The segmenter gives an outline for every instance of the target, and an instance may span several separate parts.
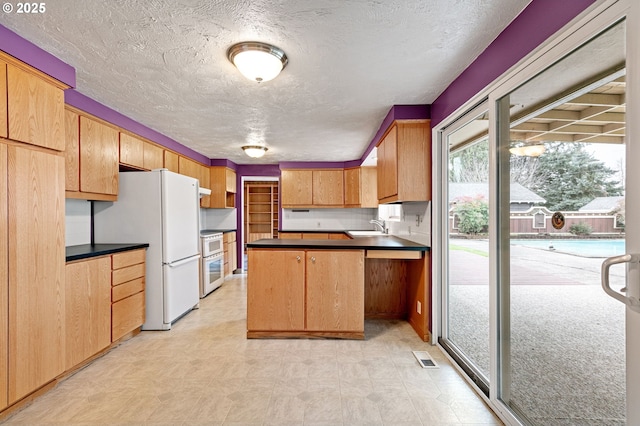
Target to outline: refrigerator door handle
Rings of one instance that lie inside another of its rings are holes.
[[[197,260],[201,258],[200,254],[194,256],[180,260],[175,262],[169,263],[167,265],[172,268],[175,268],[183,265]]]
[[[625,304],[633,311],[640,312],[640,300],[634,297],[626,296],[612,289],[609,282],[609,270],[612,265],[624,263],[640,263],[640,254],[626,254],[623,255],[612,257],[605,259],[601,268],[601,284],[604,291],[613,298]]]

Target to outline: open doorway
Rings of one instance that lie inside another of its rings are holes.
[[[279,179],[276,177],[248,177],[242,177],[242,199],[241,230],[243,246],[242,269],[246,270],[247,265],[246,252],[246,247],[247,243],[260,239],[267,238],[278,238],[279,222],[280,218],[279,211]]]

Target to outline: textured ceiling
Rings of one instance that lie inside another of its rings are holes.
[[[78,91],[210,158],[227,158],[239,164],[274,163],[282,161],[346,161],[360,158],[393,104],[430,104],[491,42],[530,0],[245,0],[239,1],[169,0],[55,0],[46,3],[46,13],[37,15],[0,14],[1,24],[76,68]],[[226,58],[226,48],[239,41],[264,41],[281,47],[290,59],[287,67],[277,79],[259,85],[243,78]],[[239,148],[246,143],[265,143],[270,149],[261,160],[251,160]]]

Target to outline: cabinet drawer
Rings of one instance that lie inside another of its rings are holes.
[[[126,282],[122,284],[112,287],[112,302],[116,302],[120,300],[140,292],[144,290],[145,282],[144,278],[140,277],[131,281]]]
[[[137,278],[144,277],[145,273],[145,264],[143,263],[141,264],[133,265],[125,268],[114,270],[112,272],[112,285],[115,286]]]
[[[143,324],[145,319],[145,304],[144,291],[112,304],[112,341],[116,341],[125,335]]]
[[[146,255],[144,248],[139,250],[130,251],[118,253],[112,255],[112,269],[119,269],[124,267],[141,263],[145,262],[145,253]]]

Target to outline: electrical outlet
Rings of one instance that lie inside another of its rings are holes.
[[[417,301],[417,307],[416,305],[417,313],[420,314],[421,314],[421,302],[419,301]]]

